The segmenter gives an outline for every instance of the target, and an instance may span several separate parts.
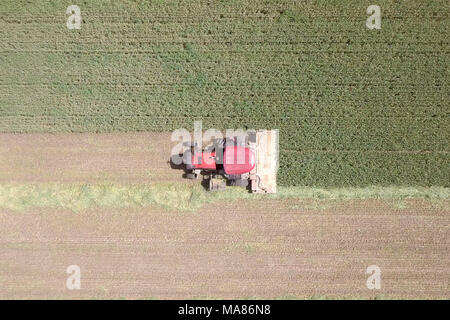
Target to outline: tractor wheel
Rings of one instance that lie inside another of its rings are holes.
[[[231,185],[236,186],[243,187],[247,187],[248,185],[248,179],[239,179],[235,180],[232,180]]]
[[[186,176],[187,179],[196,179],[197,178],[196,174],[192,173],[187,173]]]

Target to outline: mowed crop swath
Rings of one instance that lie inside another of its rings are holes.
[[[367,2],[361,1],[234,1],[212,2],[182,1],[84,1],[69,3],[42,1],[32,4],[22,1],[7,0],[0,3],[0,132],[54,132],[169,131],[182,127],[193,129],[193,120],[203,120],[203,128],[280,128],[280,160],[279,181],[281,185],[345,186],[380,185],[450,185],[449,136],[449,21],[447,1],[376,2],[382,9],[382,30],[368,30],[365,26]],[[70,3],[80,5],[83,21],[81,30],[67,30],[65,10]]]

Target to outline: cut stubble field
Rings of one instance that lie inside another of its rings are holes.
[[[127,209],[102,208],[75,214],[71,211],[45,208],[16,213],[1,209],[2,231],[0,235],[0,298],[70,299],[75,298],[138,298],[142,299],[171,298],[267,298],[271,299],[332,298],[405,298],[448,299],[450,272],[449,268],[448,213],[432,207],[425,201],[410,201],[406,209],[396,209],[380,201],[355,201],[333,206],[327,209],[308,208],[308,200],[265,200],[214,204],[203,207],[194,213],[162,210],[153,208]],[[81,272],[81,290],[66,289],[66,268],[70,265],[79,265]],[[381,290],[368,290],[366,268],[376,264],[381,270]]]
[[[327,189],[301,193],[295,188],[281,189],[279,198],[263,197],[252,199],[252,195],[235,190],[222,196],[207,194],[198,183],[180,179],[183,171],[170,168],[170,133],[131,133],[127,134],[42,134],[0,135],[2,161],[1,172],[0,218],[2,222],[0,236],[0,298],[143,298],[278,298],[282,299],[315,298],[448,298],[450,271],[448,189],[429,192],[405,188],[403,196],[396,197],[395,191],[360,191],[362,195],[336,195]],[[66,267],[77,264],[81,269],[81,290],[66,289]],[[368,290],[366,268],[370,265],[378,265],[382,271],[382,286],[380,290]],[[154,185],[149,193],[179,199],[137,197],[131,194]],[[111,199],[103,193],[95,194],[97,186],[109,186],[105,190],[118,198]],[[95,191],[73,194],[71,186],[81,186]],[[68,197],[54,202],[65,192],[69,192]],[[76,201],[87,201],[78,206]]]

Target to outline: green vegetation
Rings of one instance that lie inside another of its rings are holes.
[[[193,120],[202,119],[204,128],[280,128],[280,161],[279,184],[323,187],[388,185],[450,186],[449,127],[449,57],[448,49],[449,19],[446,0],[377,1],[382,10],[382,30],[369,30],[365,27],[366,9],[371,2],[358,0],[282,1],[245,0],[204,2],[159,0],[155,1],[110,0],[78,1],[83,19],[81,30],[67,30],[65,8],[73,2],[3,0],[0,5],[0,132],[56,132],[169,131],[182,127],[193,130]]]
[[[265,199],[299,199],[312,200],[319,204],[325,201],[339,202],[348,200],[371,199],[378,199],[390,201],[403,201],[411,198],[428,200],[433,204],[447,204],[450,197],[450,189],[442,187],[407,187],[403,188],[395,187],[338,188],[334,189],[326,189],[302,187],[281,187],[276,194],[265,195],[251,194],[241,187],[229,187],[225,192],[209,192],[199,185],[160,183],[154,184],[139,184],[129,185],[107,184],[0,184],[0,208],[21,211],[32,208],[59,208],[71,210],[78,212],[94,208],[138,208],[156,206],[170,210],[183,211],[194,211],[205,205],[221,201],[232,201],[240,199],[258,200]],[[318,208],[327,206],[316,206]]]

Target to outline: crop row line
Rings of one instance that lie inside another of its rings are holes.
[[[418,51],[413,49],[409,50],[408,49],[402,50],[247,50],[249,51],[241,50],[213,49],[209,49],[207,50],[199,50],[198,53],[206,53],[210,52],[221,53],[271,53],[278,54],[282,53],[299,54],[316,54],[321,53],[352,54],[406,54],[404,53],[413,54],[431,54],[446,55],[450,54],[450,51],[430,50],[426,50]],[[126,50],[51,50],[24,50],[11,49],[0,51],[0,54],[35,53],[52,53],[75,54],[115,54],[120,53],[133,54],[151,54],[158,55],[162,53],[167,54],[178,53],[182,52],[181,50],[175,51],[167,51],[159,52],[156,50],[138,50],[134,51]]]
[[[87,98],[76,96],[64,97],[63,101],[68,102],[70,106],[82,105],[97,106],[102,106],[115,107],[119,108],[129,106],[129,102],[118,97]],[[5,107],[9,107],[18,108],[22,107],[37,108],[50,108],[59,107],[61,104],[61,97],[53,97],[45,100],[41,100],[36,97],[32,97],[29,101],[32,101],[32,105],[26,104],[22,101],[19,103],[1,103],[0,110]],[[310,101],[304,100],[297,100],[298,98],[291,101],[287,100],[282,101],[274,99],[263,99],[263,101],[254,100],[254,101],[246,106],[249,107],[257,105],[263,109],[268,107],[278,109],[278,107],[285,109],[285,107],[293,106],[297,103],[301,102],[304,103]],[[422,108],[424,107],[429,108],[433,106],[443,107],[442,103],[445,102],[445,108],[448,107],[447,101],[442,97],[440,101],[437,104],[434,99],[420,99],[421,103],[415,104],[413,108],[405,108],[408,110]],[[150,100],[141,98],[139,99],[133,99],[137,103],[156,103],[161,104],[158,98]],[[326,99],[325,102],[333,102],[346,104],[347,108],[349,105],[348,101],[337,98]],[[359,102],[352,102],[353,108],[359,108],[356,110],[361,110],[361,105],[368,101],[364,100]],[[240,99],[236,97],[231,97],[233,103],[246,102],[246,97],[239,97]],[[373,99],[369,100],[372,102],[376,101],[378,105],[382,104],[384,105],[386,101],[382,99]],[[224,102],[220,101],[216,101],[208,104],[213,105],[224,105]],[[401,107],[397,104],[389,104],[390,109],[391,108]],[[373,107],[362,109],[363,113],[369,110],[374,110]],[[307,104],[310,109],[313,107],[317,108],[319,106]],[[191,103],[185,105],[191,105],[198,100],[193,101],[188,99]],[[42,104],[36,104],[37,101],[44,103]],[[409,100],[415,101],[416,97]],[[286,109],[291,113],[292,109]],[[316,104],[319,102],[314,99]],[[4,101],[4,97],[0,100]]]
[[[351,40],[336,41],[334,40],[325,42],[321,41],[267,41],[267,36],[265,37],[261,37],[262,40],[247,41],[233,41],[233,44],[242,44],[246,45],[261,44],[277,45],[282,44],[296,45],[297,44],[341,44],[358,45],[393,44],[416,45],[431,45],[435,44],[444,45],[448,45],[450,42],[446,41],[431,41],[427,42],[423,41],[416,41],[412,42],[387,40],[381,41],[359,41]],[[131,43],[146,43],[177,44],[195,44],[199,43],[204,44],[210,44],[223,43],[220,41],[206,41],[200,36],[189,38],[189,40],[152,41],[161,37],[149,38],[151,37],[140,37],[126,38],[126,39],[119,37],[115,38],[109,37],[105,38],[101,36],[94,36],[90,37],[84,36],[79,40],[94,39],[104,41],[119,40],[116,42]],[[19,41],[15,40],[9,43],[32,44],[41,44],[74,43],[80,43],[80,41],[69,39],[61,40],[57,39],[49,41],[42,41],[44,40],[48,40],[48,37],[36,41],[34,37],[32,41],[28,40]],[[93,44],[99,42],[97,41],[87,42],[86,40],[81,43]],[[215,37],[212,35],[205,35],[205,37],[211,38]],[[191,41],[195,39],[199,39],[199,41]],[[276,34],[272,37],[275,38]]]
[[[443,45],[448,45],[450,42],[446,41],[413,41],[415,42],[385,40],[383,41],[360,41],[350,40],[336,41],[334,40],[325,42],[316,40],[317,41],[267,41],[267,36],[262,38],[262,40],[248,41],[233,41],[233,44],[246,44],[250,45],[255,44],[274,44],[272,45],[285,44],[330,44],[369,45],[385,44],[422,45],[432,45],[436,44]],[[210,44],[223,43],[219,41],[206,41],[200,36],[189,38],[189,41],[185,40],[152,41],[161,37],[137,37],[127,38],[119,37],[115,38],[111,37],[104,38],[103,36],[84,36],[79,40],[94,39],[104,41],[119,40],[116,42],[131,43],[129,42],[146,43],[177,44],[187,44],[185,43],[194,44],[198,43],[205,44]],[[37,40],[36,39],[19,41],[18,40],[10,41],[10,43],[31,44],[41,44],[74,43],[80,43],[79,41],[70,39],[59,40],[59,39],[48,41],[48,37]],[[205,37],[212,38],[215,36],[213,35],[205,35]],[[87,42],[81,42],[84,43],[98,43],[97,41]],[[191,41],[194,39],[199,39],[199,41]],[[275,38],[276,34],[272,37]]]
[[[126,19],[131,20],[136,19],[140,20],[145,19],[185,19],[203,19],[206,17],[211,17],[212,12],[206,12],[206,16],[192,15],[157,15],[153,16],[134,14],[127,15],[126,12],[121,12],[116,15],[109,15],[103,14],[101,15],[91,14],[87,11],[83,16],[89,17],[102,18],[119,19],[121,20]],[[53,15],[49,15],[41,14],[37,16],[35,15],[9,15],[1,14],[0,19],[26,19],[31,20],[36,19],[61,19],[61,14]],[[226,15],[222,13],[217,13],[220,19],[229,18],[253,18],[257,19],[261,18],[280,17],[280,14],[269,15],[265,14],[253,15]],[[386,17],[393,18],[449,18],[449,15],[432,15],[428,16],[422,15],[392,15],[386,14]],[[321,13],[320,17],[333,18],[361,18],[360,14],[356,15],[340,14],[323,14],[324,11],[317,11]],[[317,17],[310,14],[308,16],[308,12],[303,12],[302,17]]]
[[[0,118],[13,118],[17,117],[32,118],[37,116],[44,117],[58,118],[59,117],[63,119],[67,117],[77,118],[78,117],[96,117],[100,116],[133,118],[146,117],[157,119],[186,119],[186,116],[172,115],[164,115],[160,116],[153,114],[134,113],[130,114],[123,113],[115,114],[110,112],[106,113],[97,113],[94,112],[90,113],[74,113],[59,115],[49,114],[33,115],[18,113],[20,114],[0,114]],[[422,119],[435,120],[450,119],[450,113],[449,115],[431,116],[359,116],[355,115],[341,116],[317,116],[313,115],[309,116],[301,116],[295,115],[295,117],[289,116],[272,115],[271,120],[280,120],[285,121],[301,119],[354,119],[358,120],[377,119]],[[239,115],[233,116],[229,116],[220,114],[220,118],[229,119],[240,119]],[[202,115],[201,118],[207,118],[216,119],[219,115]],[[261,121],[261,123],[265,123],[267,121]]]
[[[96,21],[85,27],[86,30],[92,30],[98,28],[106,29],[124,26],[133,26],[135,27],[140,25],[145,26],[150,26],[158,24],[162,26],[187,26],[204,25],[205,21],[201,20],[195,22],[179,21],[171,21],[165,23],[161,21],[151,21],[147,24],[140,22],[141,23],[122,21],[109,21],[106,20],[102,21]],[[61,24],[64,26],[65,18],[55,21],[33,21],[27,22],[23,21],[13,22],[5,22],[0,21],[0,25],[14,28],[27,27],[33,28],[46,26],[47,28]],[[350,20],[347,20],[340,25],[334,26],[335,22],[342,22],[339,20],[328,20],[325,22],[329,22],[329,27],[336,27],[336,31],[343,31],[342,29],[338,29],[339,26],[351,26],[356,27],[364,23],[365,19]],[[279,26],[287,29],[291,28],[300,29],[299,26],[308,27],[316,27],[317,24],[309,22],[290,25],[288,24],[280,24]],[[218,20],[207,20],[207,22],[217,22],[218,25],[224,25]],[[437,22],[448,21],[441,19],[432,19]],[[235,27],[235,30],[244,30],[245,28],[240,29]],[[351,30],[357,34],[358,30]],[[394,21],[401,19],[390,19]],[[327,25],[326,23],[322,23],[323,26]],[[383,18],[385,20],[389,20],[389,18]],[[242,24],[242,26],[247,26],[247,24]],[[253,24],[249,26],[259,25],[257,24]],[[277,23],[273,25],[278,27]]]
[[[108,107],[113,111],[123,108],[128,108],[131,102],[118,98],[109,100],[103,99],[96,100],[94,99],[80,99],[77,97],[64,97],[63,102],[59,99],[40,101],[43,104],[37,104],[35,97],[28,105],[23,102],[14,104],[8,103],[1,103],[0,110],[10,108],[16,109],[25,107],[29,110],[35,109],[44,110],[50,110],[54,108],[60,108],[63,103],[64,107],[73,109],[80,108],[84,110],[88,107],[91,109]],[[407,118],[412,117],[439,117],[439,115],[434,115],[433,111],[447,109],[444,115],[450,115],[450,110],[448,110],[448,104],[442,99],[441,103],[436,106],[432,100],[427,100],[428,104],[418,104],[411,108],[407,108],[397,105],[389,105],[389,108],[383,107],[383,111],[376,109],[366,107],[361,109],[364,102],[352,105],[355,112],[350,115],[365,115],[373,117],[396,117],[396,115],[391,115],[385,116],[384,114],[408,113],[409,115],[399,116]],[[257,101],[247,105],[247,108],[253,108],[257,105],[261,111],[273,110],[286,112],[301,117],[308,117],[314,114],[323,113],[327,106],[323,106],[316,105],[312,106],[308,104],[307,112],[300,112],[300,115],[295,111],[304,111],[303,107],[298,105],[299,101],[279,103],[276,101],[270,101],[267,103],[262,103]],[[135,103],[142,103],[158,105],[167,109],[176,107],[179,112],[179,106],[175,106],[173,103],[166,103],[155,100],[147,100],[140,99],[132,101]],[[245,100],[234,101],[227,103],[220,102],[208,103],[209,106],[217,106],[228,107]],[[196,101],[192,101],[188,103],[183,102],[183,106],[189,110],[197,108],[201,108],[205,105],[204,101],[201,105],[193,105]],[[336,117],[345,117],[351,112],[345,111],[332,113],[339,115]],[[330,100],[339,103],[345,103],[336,99]],[[419,113],[411,112],[418,109],[422,109]],[[433,115],[421,116],[415,114],[431,114]],[[423,112],[428,108],[430,112]],[[290,110],[285,108],[290,106]],[[316,111],[308,114],[312,110]],[[301,101],[303,105],[306,102]],[[119,99],[120,102],[115,101]]]
[[[174,14],[170,15],[156,15],[152,16],[146,15],[140,15],[139,12],[133,12],[133,14],[126,14],[129,12],[122,12],[122,11],[115,14],[94,14],[87,12],[83,15],[87,17],[105,18],[130,19],[128,20],[137,19],[144,19],[167,18],[173,19],[174,18],[180,19],[199,18],[204,18],[204,16],[182,15],[178,15]],[[0,19],[19,19],[23,18],[32,20],[36,18],[47,19],[57,19],[62,18],[60,14],[53,15],[51,14],[46,15],[41,12],[38,16],[34,15],[20,14],[22,15],[4,14],[0,14]],[[409,12],[410,15],[392,15],[386,14],[387,17],[398,18],[404,17],[413,18],[449,18],[449,15],[432,15],[428,16],[422,15],[413,15],[413,13],[417,13],[417,11]],[[248,18],[271,17],[271,16],[280,17],[279,13],[272,15],[265,14],[249,15],[226,15],[222,13],[218,13],[221,18]],[[361,18],[360,14],[356,15],[340,14],[323,14],[324,10],[319,11],[323,17],[334,17],[338,18],[342,17],[347,18]],[[308,14],[308,12],[303,12],[302,17],[313,16]],[[205,17],[210,17],[213,12],[207,11]],[[408,13],[408,11],[403,12]]]
[[[119,100],[118,98],[104,99],[88,99],[75,97],[71,97],[66,99],[70,104],[75,106],[79,105],[102,106],[114,107],[119,108],[129,106],[129,101]],[[61,104],[61,98],[53,99],[53,104],[49,104],[52,100],[48,99],[44,100],[42,105],[36,103],[37,98],[33,97],[33,105],[24,104],[23,102],[19,103],[1,103],[0,109],[7,107],[11,107],[16,108],[20,107],[37,108],[41,109],[44,108],[50,108],[59,107]],[[262,104],[258,101],[254,101],[246,107],[248,108],[257,105],[264,111],[268,108],[277,110],[279,106],[288,112],[292,112],[292,109],[285,109],[286,106],[292,106],[299,102],[298,100],[288,102],[286,101],[281,102],[278,100],[267,100],[265,98],[263,102],[268,102]],[[161,103],[158,99],[153,100],[135,99],[134,102],[157,103]],[[425,107],[429,108],[430,104],[415,104],[414,109]],[[430,99],[422,100],[420,102],[426,102],[436,104],[434,100]],[[339,99],[328,99],[327,101],[331,100],[340,103],[348,103]],[[225,105],[224,102],[218,101],[210,104],[214,105]],[[361,109],[359,105],[361,102],[359,104],[355,104],[354,107],[358,107],[357,111]],[[371,101],[384,102],[381,99],[375,100],[369,100]],[[242,99],[241,101],[233,100],[235,102],[243,102],[246,100]],[[390,105],[391,108],[397,105]],[[383,117],[391,117],[389,116],[380,116]],[[441,102],[445,102],[443,98]],[[372,106],[369,110],[373,110]],[[329,117],[327,116],[319,116],[322,117]],[[89,103],[85,104],[87,100]],[[450,115],[450,109],[448,111]],[[409,117],[408,115],[403,117]]]
[[[176,29],[177,28],[160,30],[159,28],[155,29],[146,29],[138,30],[131,28],[113,28],[119,26],[110,26],[109,28],[88,30],[87,32],[80,32],[74,34],[82,38],[92,35],[112,35],[116,34],[127,35],[134,35],[137,33],[146,33],[150,31],[156,32],[160,35],[163,35],[180,33],[184,30]],[[304,27],[295,26],[299,29],[273,29],[256,29],[251,25],[245,25],[245,28],[234,28],[230,30],[226,29],[218,29],[214,31],[202,29],[196,30],[197,32],[192,35],[198,34],[198,32],[211,32],[203,35],[205,36],[226,35],[239,35],[239,32],[254,32],[250,35],[254,36],[254,33],[262,33],[265,35],[286,35],[287,32],[304,31]],[[344,30],[344,29],[335,28],[324,33],[319,30],[314,30],[314,34],[295,34],[299,38],[317,38],[335,36],[343,37],[347,34],[353,37],[357,34],[363,38],[367,38],[367,32],[356,30],[352,28]],[[4,28],[0,30],[0,34],[4,34],[16,36],[16,34],[28,35],[23,32],[33,31],[34,36],[41,34],[47,36],[52,30],[55,35],[68,35],[67,30],[61,29],[63,30],[27,28],[20,29],[14,28],[9,29]],[[413,32],[415,36],[424,36],[410,29],[400,29],[396,30],[396,34],[405,35],[409,35]],[[431,31],[435,35],[440,35],[444,36],[447,34],[446,30],[435,29]]]
[[[119,15],[115,16],[109,15],[94,15],[87,13],[83,14],[83,16],[86,20],[95,19],[111,22],[116,21],[123,23],[156,22],[160,22],[158,19],[164,20],[161,22],[183,22],[187,20],[196,21],[217,21],[254,19],[255,20],[277,20],[283,16],[279,14],[273,15],[256,15],[252,16],[246,15],[226,15],[218,13],[214,16],[210,12],[204,15],[190,16],[173,15],[169,16],[145,16],[135,15],[125,16]],[[0,21],[8,23],[32,23],[44,21],[49,22],[55,22],[63,20],[66,18],[62,15],[54,15],[50,16],[41,15],[31,16],[23,15],[19,16],[5,15],[0,15]],[[305,12],[301,18],[317,18],[342,20],[349,21],[359,21],[364,20],[364,15],[361,14],[357,15],[329,15],[321,13],[323,14],[315,15],[309,15]],[[437,16],[413,15],[393,15],[385,14],[382,19],[426,19],[437,20],[448,19],[450,16],[442,15]]]
[[[325,120],[338,121],[345,124],[349,122],[362,124],[363,123],[372,120],[389,120],[389,123],[397,123],[401,120],[409,122],[420,120],[434,121],[434,123],[446,124],[444,122],[450,120],[450,115],[446,116],[426,117],[409,116],[401,117],[394,117],[358,116],[359,115],[349,116],[323,117],[312,116],[290,117],[280,117],[277,115],[271,115],[274,124],[278,123],[278,128],[281,122],[287,122],[290,124],[296,124],[301,125],[304,120],[316,121],[321,120]],[[186,119],[186,117],[179,117],[170,115],[164,116],[157,116],[137,113],[133,114],[96,113],[91,113],[65,114],[62,111],[61,114],[57,116],[53,114],[0,114],[0,119],[7,121],[17,119],[33,119],[37,117],[58,120],[82,118],[86,119],[93,118],[105,117],[109,119],[140,119],[144,118],[149,119],[173,121],[182,120]],[[239,120],[239,117],[222,117],[218,114],[216,115],[206,116],[202,116],[201,119],[205,119],[214,120],[220,118],[226,119],[228,121]],[[262,125],[268,121],[258,121],[254,122]],[[329,122],[324,124],[320,124],[320,126],[329,126]],[[252,114],[255,116],[259,114]]]
[[[123,26],[117,25],[108,25],[106,23],[104,28],[96,27],[98,28],[89,29],[85,28],[83,34],[81,31],[71,34],[65,30],[53,29],[47,26],[41,30],[34,27],[19,29],[16,27],[11,30],[4,28],[0,30],[0,34],[14,35],[19,34],[25,35],[23,31],[33,31],[34,34],[49,34],[49,31],[58,31],[53,33],[56,35],[78,37],[82,38],[88,35],[93,34],[107,35],[118,34],[126,35],[136,33],[145,33],[153,30],[138,30],[130,28],[128,29]],[[307,35],[299,34],[298,38],[316,38],[333,36],[338,37],[349,36],[353,37],[358,36],[365,37],[365,34],[354,27],[345,29],[334,26],[330,26],[330,28],[335,27],[328,32],[323,34],[317,33],[313,35]],[[228,30],[219,31],[209,34],[205,34],[205,36],[211,36],[220,35],[235,36],[240,34],[237,32],[247,33],[247,38],[249,32],[259,31],[252,28],[234,28],[231,35]],[[304,26],[303,28],[293,29],[263,29],[265,35],[284,35],[288,32],[297,32],[304,31]],[[417,32],[420,30],[403,29],[399,29],[394,31],[396,35],[405,35],[410,36],[413,34],[420,37],[422,34]],[[173,30],[155,30],[159,34],[164,35],[181,33],[182,30],[175,29]],[[447,31],[436,28],[432,30],[432,35],[445,37],[447,35]]]
[[[228,83],[224,84],[213,83],[209,84],[207,83],[201,85],[203,86],[234,87],[288,87],[292,88],[301,87],[330,87],[353,86],[386,86],[417,87],[415,86],[424,87],[446,87],[450,86],[450,83],[435,84],[425,83],[401,83],[387,82],[390,81],[396,81],[394,80],[386,80],[386,83],[342,83],[328,84],[324,83],[318,84],[288,84],[290,85],[272,83],[262,84],[251,84],[243,82],[244,83],[232,84]],[[9,87],[14,86],[47,87],[51,87],[64,85],[68,86],[79,85],[102,86],[130,87],[151,86],[199,86],[195,83],[121,83],[93,82],[79,81],[77,82],[68,82],[46,83],[0,83],[0,86]]]
[[[293,97],[302,96],[300,91],[294,92],[291,90],[300,87],[308,89],[308,92],[314,92],[321,95],[317,97],[313,96],[314,100],[318,102],[317,98],[326,99],[335,95],[336,91],[342,88],[366,89],[368,85],[348,86],[342,86],[306,85],[300,86],[278,85],[266,85],[242,84],[234,85],[229,84],[220,86],[209,85],[205,85],[201,88],[205,93],[218,92],[225,92],[236,89],[238,92],[232,96],[237,98],[236,94],[244,92],[243,96],[247,97],[251,90],[258,89],[263,89],[271,95],[277,94],[268,90],[275,89],[284,94],[288,94]],[[397,85],[387,87],[382,85],[370,86],[371,87],[376,87],[390,91],[396,86],[394,94],[404,94],[408,95],[421,93],[421,95],[434,94],[437,92],[430,90],[429,85],[422,86],[418,84],[414,85],[405,86],[404,90]],[[38,89],[43,88],[53,89],[57,86],[62,85],[55,83],[42,86],[38,84],[30,85],[18,85],[17,88],[34,88]],[[140,89],[144,90],[157,88],[161,85],[156,84],[154,85],[143,85],[145,86],[133,85],[129,86],[125,85],[120,85],[121,88],[130,88],[136,91]],[[85,88],[79,83],[74,84],[62,84],[73,89],[78,88]],[[103,89],[113,88],[115,89],[119,87],[118,85],[110,85],[100,84],[95,87],[103,86]],[[193,85],[177,84],[165,85],[165,87],[175,86],[182,87],[190,87]],[[450,93],[448,90],[438,99],[442,102]],[[330,88],[326,95],[322,95],[323,87]],[[1,96],[4,97],[9,93],[14,91],[4,91]],[[348,100],[334,99],[344,103]],[[438,89],[447,87],[445,86],[439,86]],[[425,101],[435,101],[433,98]],[[367,99],[360,101],[367,103]],[[438,88],[431,86],[432,90]],[[88,82],[86,86],[92,86]],[[0,85],[1,86],[6,87],[9,85]],[[108,92],[108,96],[113,93]],[[415,95],[413,99],[418,99]],[[349,103],[355,103],[354,100]],[[166,91],[163,95],[167,95]],[[102,95],[105,93],[99,93]],[[410,101],[410,99],[405,100]]]
[[[291,53],[296,54],[300,53],[309,54],[320,53],[324,52],[329,53],[386,53],[390,54],[405,53],[429,53],[450,54],[449,50],[420,50],[416,48],[399,48],[395,47],[388,50],[371,48],[358,50],[340,49],[329,49],[335,45],[344,44],[347,42],[306,42],[302,43],[286,42],[267,42],[263,41],[251,43],[245,42],[232,42],[228,45],[228,41],[215,41],[206,42],[200,41],[196,42],[190,41],[169,42],[159,41],[131,41],[127,40],[98,42],[96,41],[71,41],[51,42],[3,42],[3,47],[9,46],[14,48],[0,51],[0,53],[7,52],[64,52],[71,53],[75,52],[114,53],[120,52],[141,53],[160,53],[157,49],[147,50],[78,50],[56,49],[46,49],[43,47],[50,46],[55,47],[73,45],[91,45],[101,47],[115,46],[120,45],[131,46],[140,44],[163,45],[178,45],[180,50],[164,50],[163,54],[178,53],[184,51],[184,46],[187,43],[191,45],[201,45],[196,48],[195,52],[205,53],[210,52],[243,53],[270,52],[279,53]],[[321,47],[328,46],[328,49],[301,50],[291,47],[296,45],[303,46],[312,47],[316,46]],[[38,50],[34,49],[21,50],[16,47],[23,45],[36,45],[43,48]],[[381,43],[366,43],[359,46],[364,47],[376,45],[384,45],[391,46],[392,44],[388,42]],[[448,47],[448,43],[430,43],[424,44],[424,46],[432,46],[436,49],[436,45],[444,47]],[[237,50],[228,48],[240,45],[244,49]],[[259,49],[245,47],[253,45],[262,45]],[[220,44],[220,48],[204,48],[202,47],[214,46],[219,47]],[[279,46],[287,47],[291,46],[287,51]],[[414,45],[414,43],[405,43],[404,46]],[[262,49],[261,47],[267,47],[267,49]]]

